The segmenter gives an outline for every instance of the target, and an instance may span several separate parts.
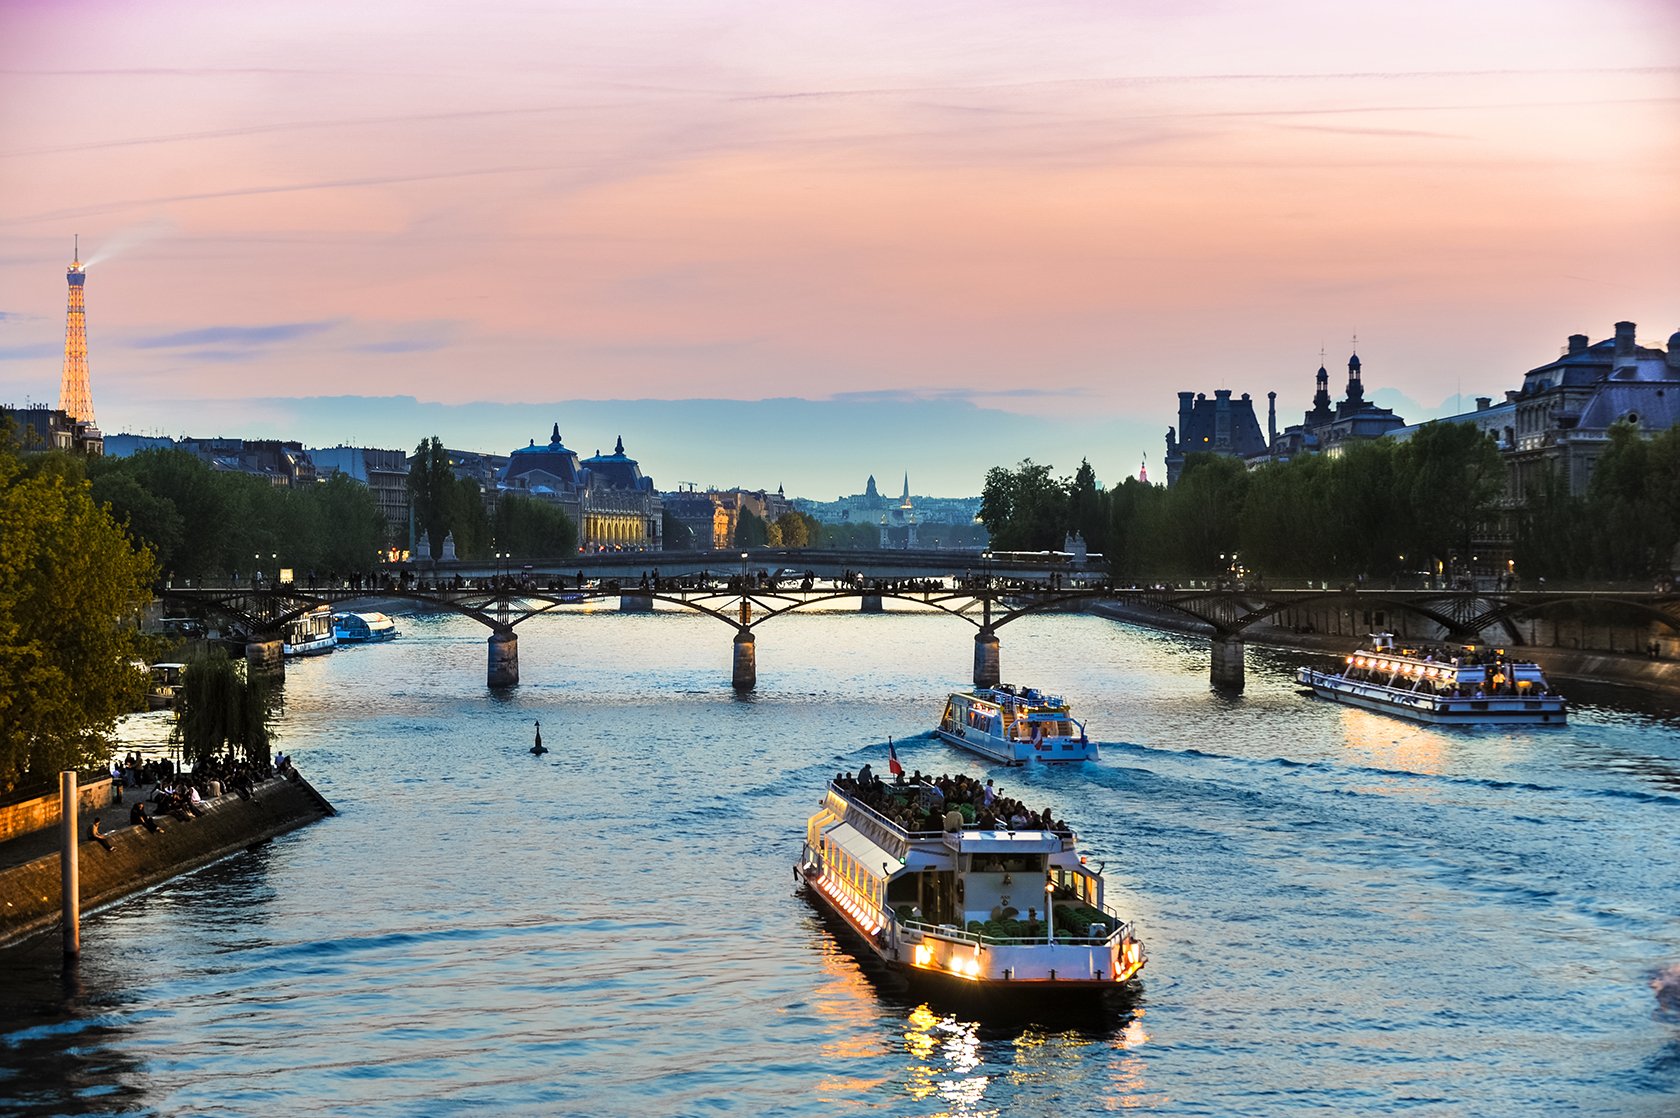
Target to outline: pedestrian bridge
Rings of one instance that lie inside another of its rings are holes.
[[[1661,625],[1680,634],[1680,596],[1669,590],[1572,589],[1490,590],[1471,589],[1373,590],[1358,586],[1270,588],[1231,585],[1112,587],[1095,575],[1050,565],[1027,572],[966,569],[963,573],[865,578],[850,571],[777,580],[755,571],[721,577],[704,568],[688,574],[588,579],[531,571],[438,577],[385,577],[349,585],[304,587],[285,585],[160,588],[158,599],[207,620],[219,620],[246,642],[247,660],[257,670],[282,671],[281,638],[287,624],[313,610],[376,598],[402,600],[471,617],[488,629],[487,685],[509,687],[519,682],[517,628],[567,605],[613,602],[621,612],[652,612],[657,604],[707,615],[732,629],[732,685],[743,692],[757,686],[755,628],[798,610],[846,608],[874,614],[892,599],[941,612],[974,627],[974,683],[993,686],[1001,679],[999,628],[1021,617],[1052,611],[1078,610],[1095,601],[1125,603],[1139,623],[1188,621],[1206,629],[1211,642],[1210,681],[1216,688],[1239,692],[1244,686],[1244,636],[1250,626],[1292,609],[1346,604],[1408,613],[1438,627],[1444,639],[1522,645],[1519,621],[1586,606]]]

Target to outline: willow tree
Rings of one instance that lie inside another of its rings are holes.
[[[19,460],[0,432],[0,790],[44,782],[63,770],[102,767],[109,756],[117,717],[144,704],[145,676],[133,666],[149,649],[135,622],[150,598],[156,567],[150,550],[136,546],[104,507],[96,504],[78,470],[54,470],[39,459]]]
[[[219,754],[226,746],[241,749],[252,760],[267,763],[270,753],[270,726],[275,700],[274,691],[267,678],[247,673],[244,664],[233,662],[221,648],[215,648],[191,661],[184,672],[179,703],[180,719],[179,725],[183,755],[191,763]]]

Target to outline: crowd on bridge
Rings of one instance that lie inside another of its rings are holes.
[[[925,776],[917,770],[908,779],[901,769],[889,780],[881,780],[867,763],[855,774],[847,772],[837,773],[832,782],[834,788],[908,832],[951,831],[967,829],[994,830],[1045,830],[1071,834],[1066,822],[1054,818],[1049,807],[1034,812],[1023,801],[1007,796],[988,778],[983,782],[966,774]]]

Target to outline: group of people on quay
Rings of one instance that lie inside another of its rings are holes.
[[[1064,821],[1055,819],[1049,807],[1034,812],[1021,801],[1003,794],[990,777],[982,781],[966,774],[925,776],[917,769],[908,779],[901,770],[889,781],[880,779],[866,762],[855,775],[849,772],[837,773],[832,782],[835,788],[908,832],[973,829],[990,830],[1046,830],[1065,833],[1070,829]]]
[[[130,807],[129,823],[157,834],[163,829],[157,819],[167,814],[184,823],[202,815],[207,802],[228,793],[247,801],[257,799],[256,785],[275,776],[288,776],[295,771],[290,758],[281,752],[272,763],[234,755],[205,758],[196,763],[190,772],[181,770],[170,757],[143,758],[137,752],[112,762],[111,771],[116,802],[121,803],[128,791],[141,792]],[[96,815],[89,829],[89,837],[110,851],[114,848],[108,832],[103,831]]]

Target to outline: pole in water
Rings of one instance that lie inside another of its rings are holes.
[[[68,959],[79,958],[79,876],[78,853],[78,779],[76,771],[63,771],[60,775],[61,825],[61,883],[64,956]]]
[[[547,752],[546,748],[543,746],[540,731],[540,719],[536,724],[535,741],[533,746],[530,751],[533,755],[540,755]]]

